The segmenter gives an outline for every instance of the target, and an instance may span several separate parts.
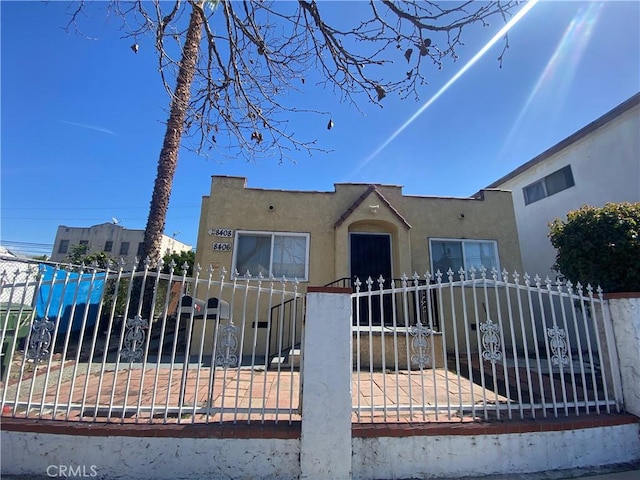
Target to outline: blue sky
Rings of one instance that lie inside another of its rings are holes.
[[[403,185],[405,195],[469,196],[571,134],[640,90],[640,1],[575,2],[541,1],[509,32],[509,48],[501,69],[496,59],[503,47],[500,41],[444,91],[392,141],[388,140],[472,58],[503,25],[496,18],[490,27],[469,29],[459,60],[431,73],[418,101],[386,97],[383,109],[362,99],[360,112],[329,91],[307,83],[302,97],[330,114],[291,121],[301,139],[314,140],[329,153],[296,153],[290,162],[205,159],[187,151],[181,151],[165,232],[195,247],[202,195],[209,193],[211,174],[247,176],[249,187],[330,191],[337,182],[385,183]],[[118,218],[125,227],[144,229],[158,156],[162,142],[168,99],[160,81],[152,39],[139,39],[140,53],[134,55],[115,20],[108,21],[103,2],[94,4],[83,22],[84,31],[91,39],[65,32],[67,2],[0,2],[1,40],[1,241],[11,249],[49,254],[58,225],[89,226]],[[346,2],[323,1],[320,8],[339,15]],[[325,128],[330,115],[336,125],[331,131]]]

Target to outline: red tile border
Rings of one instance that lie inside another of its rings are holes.
[[[290,425],[286,422],[276,423],[272,421],[249,424],[244,423],[236,424],[228,422],[208,424],[172,424],[164,425],[87,423],[47,420],[18,419],[3,417],[0,426],[0,430],[6,431],[85,436],[157,437],[170,438],[266,439],[300,439],[301,422],[294,422]]]
[[[230,422],[207,424],[169,424],[165,425],[92,423],[66,421],[21,419],[2,417],[0,430],[6,431],[85,436],[114,436],[137,437],[181,438],[258,439],[300,439],[301,421],[294,421],[290,426],[287,422],[243,423],[234,424]],[[352,424],[352,436],[356,438],[427,436],[470,436],[562,431],[640,423],[640,418],[630,414],[609,414],[572,417],[484,422],[466,422],[388,423]]]
[[[307,289],[307,293],[331,293],[346,294],[350,294],[354,292],[351,288],[339,287],[330,287],[309,286]]]
[[[352,429],[352,436],[359,438],[416,436],[441,436],[462,435],[469,436],[558,431],[575,430],[629,424],[640,423],[640,418],[630,414],[610,414],[598,416],[593,415],[576,417],[538,419],[528,420],[507,420],[503,422],[488,422],[434,423],[412,424],[408,423],[364,424],[353,424]]]
[[[611,299],[615,299],[636,298],[640,298],[640,292],[620,292],[616,293],[605,293],[603,298],[607,300]]]

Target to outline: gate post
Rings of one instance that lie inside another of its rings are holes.
[[[303,331],[303,354],[301,374],[302,390],[302,417],[300,455],[301,479],[350,479],[352,462],[351,421],[352,401],[351,394],[351,373],[352,369],[351,346],[351,289],[343,288],[309,287],[307,293],[305,325]]]
[[[638,367],[640,363],[640,293],[613,293],[604,295],[608,302],[615,338],[620,366],[625,411],[640,417],[640,371]]]

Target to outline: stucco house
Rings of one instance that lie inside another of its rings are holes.
[[[548,224],[556,218],[565,218],[569,211],[579,209],[582,205],[601,206],[609,202],[640,202],[640,92],[631,97],[597,119],[542,153],[489,185],[488,189],[494,188],[511,190],[524,269],[532,275],[537,274],[555,280],[558,273],[550,269],[555,261],[555,251],[548,238],[549,228]]]
[[[418,273],[424,282],[425,272],[457,272],[461,268],[522,270],[511,192],[489,188],[473,198],[451,198],[405,195],[399,185],[336,183],[333,191],[296,191],[272,190],[248,187],[246,177],[213,176],[209,195],[203,197],[195,262],[229,272],[229,276],[241,279],[257,276],[296,279],[299,283],[299,293],[305,293],[307,286],[332,286],[354,287],[356,277],[362,282],[361,289],[367,289],[366,280],[370,277],[374,280],[373,289],[378,289],[381,275],[385,280],[384,289],[389,288],[393,278],[399,286],[401,276]],[[199,347],[198,338],[213,339],[213,334],[202,335],[202,325],[195,325],[192,346]],[[380,324],[380,317],[392,318],[373,308],[373,323]],[[257,321],[250,328],[265,328],[266,322]],[[391,300],[385,299],[384,311],[391,308]],[[262,320],[266,312],[257,312]]]
[[[520,269],[521,263],[511,193],[489,188],[473,198],[451,198],[404,195],[400,186],[364,184],[337,184],[332,192],[271,190],[247,187],[247,178],[212,176],[210,195],[203,197],[195,262],[238,272],[241,277],[248,271],[254,275],[296,278],[304,285],[322,286],[343,279],[378,277],[389,279],[430,271],[476,267]]]
[[[140,254],[144,237],[144,230],[128,229],[115,223],[105,223],[88,227],[71,227],[63,225],[58,226],[50,261],[55,262],[65,262],[72,246],[77,245],[89,245],[88,253],[104,252],[115,260],[122,258],[130,265],[134,258]],[[169,253],[178,253],[184,251],[191,251],[193,247],[163,234],[161,249],[162,255]]]

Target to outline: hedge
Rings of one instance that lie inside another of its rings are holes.
[[[640,203],[609,203],[602,207],[584,206],[576,211],[568,212],[566,220],[556,219],[550,225],[549,237],[553,246],[557,249],[556,261],[553,268],[575,283],[580,282],[584,285],[591,284],[594,288],[599,285],[606,292],[640,292]]]

